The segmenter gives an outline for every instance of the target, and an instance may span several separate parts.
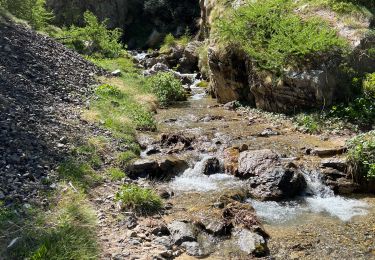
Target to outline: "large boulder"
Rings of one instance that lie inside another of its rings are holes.
[[[300,194],[305,190],[306,186],[306,182],[303,175],[299,170],[294,168],[290,168],[276,167],[265,172],[259,175],[250,178],[250,188],[249,192],[254,198],[262,200],[280,200],[285,199],[296,196]]]
[[[238,172],[237,176],[241,178],[248,178],[251,176],[258,176],[262,174],[268,170],[280,164],[280,160],[278,155],[274,152],[268,149],[262,150],[253,150],[241,152],[238,161]]]

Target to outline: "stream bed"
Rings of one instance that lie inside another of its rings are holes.
[[[169,200],[174,206],[170,213],[164,217],[166,222],[176,219],[198,219],[207,214],[213,214],[209,208],[215,200],[225,194],[248,188],[248,182],[221,171],[210,175],[202,174],[203,161],[211,156],[223,159],[225,148],[246,144],[249,150],[270,149],[287,158],[297,158],[298,163],[312,169],[319,167],[321,159],[316,156],[307,156],[303,151],[308,147],[328,148],[342,146],[345,142],[345,138],[340,136],[331,136],[327,138],[298,132],[290,121],[280,116],[254,110],[240,109],[227,109],[208,96],[205,90],[197,86],[197,80],[190,86],[191,95],[188,101],[179,103],[167,109],[160,109],[157,114],[158,132],[146,134],[148,139],[157,140],[160,134],[177,133],[194,136],[200,144],[194,149],[182,152],[180,156],[189,162],[189,168],[169,182],[160,185],[173,191],[174,196]],[[271,256],[278,259],[375,259],[375,197],[360,195],[345,197],[336,195],[329,187],[324,185],[319,174],[312,171],[307,171],[303,174],[307,184],[305,193],[295,199],[280,202],[274,201],[263,201],[247,198],[245,202],[251,204],[269,236],[268,245]],[[217,241],[218,245],[207,259],[247,259],[245,255],[231,253],[232,245],[226,241]],[[270,127],[279,133],[265,137],[258,134]],[[194,259],[184,253],[178,259]]]

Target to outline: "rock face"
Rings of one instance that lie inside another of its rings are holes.
[[[154,47],[162,41],[165,34],[171,32],[176,35],[181,35],[185,33],[186,28],[189,28],[190,32],[194,33],[198,30],[197,25],[197,21],[200,15],[200,11],[199,2],[187,0],[178,1],[168,0],[164,1],[142,0],[109,0],[105,1],[87,0],[75,1],[77,0],[47,0],[47,6],[54,11],[54,20],[57,25],[83,24],[82,13],[87,10],[92,12],[102,20],[109,18],[109,28],[122,28],[126,32],[124,38],[130,48],[150,47]]]
[[[261,200],[279,200],[295,196],[301,193],[306,188],[306,182],[301,172],[296,167],[283,164],[278,155],[274,152],[265,148],[264,150],[254,150],[241,152],[238,159],[238,171],[234,174],[240,178],[249,179],[250,183],[250,194],[254,197]]]

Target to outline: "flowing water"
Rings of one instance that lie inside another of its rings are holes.
[[[314,169],[319,168],[320,158],[313,156],[306,156],[302,151],[307,147],[316,147],[327,148],[340,146],[344,144],[346,138],[334,137],[326,140],[316,136],[305,134],[295,131],[294,127],[288,120],[255,111],[238,110],[234,111],[226,110],[205,94],[205,89],[198,87],[199,79],[190,86],[191,95],[188,101],[179,103],[167,109],[161,109],[156,116],[159,132],[149,136],[156,140],[159,133],[182,133],[195,136],[201,144],[192,151],[187,152],[188,156],[193,163],[191,167],[167,184],[176,194],[172,201],[176,208],[175,212],[170,215],[171,219],[182,218],[199,214],[199,209],[207,207],[208,202],[221,194],[248,187],[245,182],[225,173],[221,172],[208,176],[202,173],[203,162],[209,156],[213,155],[219,158],[223,158],[223,149],[236,145],[247,144],[250,149],[271,149],[285,156],[298,158],[300,163]],[[263,221],[266,230],[270,236],[268,243],[272,256],[278,259],[375,259],[375,198],[368,196],[363,196],[347,198],[335,195],[331,189],[324,185],[319,175],[313,171],[306,171],[304,176],[307,182],[305,195],[293,200],[283,202],[248,200],[255,209],[259,218]],[[266,138],[257,135],[267,127],[277,130],[280,134]],[[223,259],[219,251],[212,259]],[[140,60],[145,56],[139,55]]]

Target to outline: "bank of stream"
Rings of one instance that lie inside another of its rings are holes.
[[[269,149],[280,155],[283,159],[292,161],[302,169],[307,185],[302,193],[295,198],[281,201],[262,201],[247,197],[242,203],[251,204],[269,236],[267,240],[270,255],[278,259],[366,259],[375,258],[375,198],[367,195],[351,195],[347,197],[335,195],[331,188],[325,185],[319,170],[322,158],[305,152],[309,149],[329,149],[343,147],[348,136],[331,135],[324,138],[299,132],[288,118],[251,109],[219,105],[216,100],[208,96],[204,88],[197,87],[197,79],[189,87],[191,94],[187,101],[178,103],[166,109],[159,109],[155,117],[158,125],[158,132],[143,134],[138,138],[143,141],[145,149],[142,155],[143,159],[168,157],[173,156],[188,162],[189,168],[167,182],[156,182],[158,189],[166,190],[173,196],[167,200],[173,206],[163,218],[166,223],[179,220],[198,222],[208,218],[210,221],[222,218],[216,213],[215,204],[226,194],[234,194],[250,188],[248,180],[240,179],[221,169],[209,174],[204,174],[205,161],[210,158],[218,158],[221,164],[227,159],[225,149],[232,147],[245,147],[249,150]],[[205,252],[200,256],[209,256],[208,259],[244,259],[248,255],[240,251],[241,247],[235,247],[229,235],[218,239],[210,237],[208,242],[199,242]],[[194,145],[188,149],[181,149],[158,152],[148,155],[160,138],[160,134],[167,135],[176,134],[194,138]],[[184,253],[179,259],[188,259],[192,257]],[[342,154],[334,157],[342,158]]]

